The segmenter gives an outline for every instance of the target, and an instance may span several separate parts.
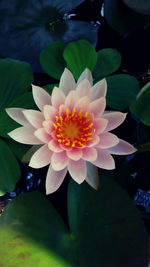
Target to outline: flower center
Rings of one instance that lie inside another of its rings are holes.
[[[72,112],[67,108],[65,113],[61,116],[56,116],[56,120],[53,124],[55,128],[57,138],[59,143],[61,143],[65,146],[68,147],[82,147],[86,145],[92,138],[93,134],[95,130],[92,123],[93,119],[91,115],[87,113],[86,111],[84,115],[82,110],[81,109],[78,113],[75,108],[74,108]]]

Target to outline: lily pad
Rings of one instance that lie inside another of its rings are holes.
[[[101,49],[101,50],[97,52],[97,56],[98,56],[96,65],[93,72],[94,76],[97,80],[100,79],[101,79],[111,74],[117,70],[118,70],[121,64],[121,55],[116,49],[108,48],[104,48],[106,49]]]
[[[14,98],[20,95],[30,89],[31,84],[33,80],[33,76],[32,71],[28,63],[10,59],[0,59],[0,85],[0,109],[4,108],[14,100]]]
[[[130,75],[126,74],[117,74],[112,76],[106,77],[108,87],[107,96],[107,105],[111,107],[112,108],[119,110],[124,110],[128,109],[130,104],[136,99],[136,96],[139,91],[139,84],[138,80],[134,77]]]
[[[136,0],[132,1],[128,0],[123,0],[124,3],[130,8],[139,13],[147,15],[150,15],[150,2],[146,0]]]
[[[80,75],[85,69],[85,68],[89,68],[92,72],[97,62],[97,54],[93,46],[90,45],[90,43],[84,40],[81,40],[77,42],[73,42],[67,45],[64,51],[63,56],[67,64],[67,66],[73,74],[76,79],[78,79]]]
[[[4,195],[5,193],[13,191],[15,187],[17,181],[19,180],[20,176],[20,170],[19,165],[16,159],[11,151],[9,147],[5,142],[0,139],[0,195]]]
[[[75,182],[71,181],[69,188],[68,201],[69,221],[71,230],[77,238],[77,245],[80,262],[80,266],[85,266],[89,267],[94,266],[101,266],[105,267],[109,266],[114,267],[126,266],[131,267],[135,266],[138,267],[147,267],[147,242],[145,226],[136,207],[125,191],[114,181],[106,177],[101,177],[101,185],[99,190],[95,191],[86,184],[78,185]]]
[[[149,82],[141,89],[137,95],[137,96],[136,100],[132,103],[130,107],[130,111],[146,125],[150,126],[150,82]]]
[[[63,222],[49,201],[43,196],[37,192],[33,192],[31,193],[23,194],[13,200],[6,208],[0,219],[0,245],[1,249],[0,266],[10,267],[12,264],[16,267],[24,266],[51,267],[49,266],[66,267],[71,267],[74,259],[73,250],[74,250],[74,246],[69,233]]]

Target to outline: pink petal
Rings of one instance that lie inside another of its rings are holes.
[[[14,130],[7,134],[11,137],[11,138],[18,142],[25,144],[32,144],[30,145],[36,144],[40,144],[44,143],[42,142],[38,139],[36,138],[34,134],[35,128],[33,128],[33,127],[29,125],[29,126],[20,127]]]
[[[96,116],[100,116],[104,111],[106,106],[106,98],[104,97],[102,97],[98,99],[92,102],[91,101],[90,108],[90,112],[94,114],[95,118]]]
[[[101,133],[106,129],[108,122],[106,119],[100,118],[98,118],[93,121],[93,126],[95,129],[95,134],[97,134],[97,135]]]
[[[85,79],[89,81],[92,87],[93,83],[93,79],[91,71],[87,68],[86,68],[82,73],[79,78],[77,82],[77,85],[83,80]]]
[[[51,163],[52,167],[55,171],[59,171],[64,169],[67,165],[69,160],[66,154],[66,151],[62,151],[64,152],[56,153],[54,152],[51,159]]]
[[[59,108],[60,105],[65,103],[65,96],[63,92],[60,88],[56,87],[53,88],[55,89],[53,89],[51,98],[52,104],[56,109],[60,109]]]
[[[35,136],[44,143],[49,143],[49,142],[52,138],[50,135],[45,132],[44,128],[40,128],[38,129],[34,132],[34,134]]]
[[[89,97],[85,96],[86,97],[81,97],[83,98],[79,99],[75,106],[75,107],[79,113],[80,110],[84,111],[82,112],[84,113],[89,111],[90,103]]]
[[[101,116],[104,118],[108,120],[108,124],[105,130],[106,131],[110,131],[114,129],[120,125],[121,124],[122,124],[126,117],[127,113],[115,112],[109,112],[105,113]]]
[[[50,165],[47,175],[46,180],[46,193],[47,195],[52,193],[56,191],[59,188],[63,181],[65,177],[67,172],[67,168],[64,169],[60,171],[57,171],[53,170],[52,166]]]
[[[121,139],[119,139],[119,143],[115,146],[111,148],[108,149],[109,153],[113,154],[122,155],[128,155],[133,153],[137,151],[137,149],[132,146],[132,145],[125,141]]]
[[[42,123],[44,129],[46,133],[51,134],[52,130],[53,132],[54,130],[53,122],[49,120],[45,121],[43,121],[43,125]]]
[[[83,160],[92,162],[96,160],[97,158],[97,150],[94,148],[90,148],[86,147],[82,149],[82,158]]]
[[[87,173],[86,165],[85,161],[81,159],[77,161],[74,161],[70,159],[68,163],[68,170],[71,176],[76,182],[80,184],[81,183],[85,180]]]
[[[52,106],[48,105],[45,105],[43,109],[44,110],[44,114],[45,120],[49,120],[54,121],[55,120],[57,115],[58,115],[58,112],[56,108]]]
[[[49,150],[47,143],[46,145],[44,145],[35,152],[31,158],[30,163],[29,161],[29,166],[33,168],[41,168],[49,164],[51,160],[51,155],[52,157],[53,152]]]
[[[96,190],[98,189],[99,185],[99,181],[98,168],[89,162],[86,163],[87,167],[87,175],[85,179],[86,181],[90,186]]]
[[[34,100],[37,106],[41,111],[43,110],[43,106],[46,105],[50,105],[51,103],[51,98],[49,94],[42,88],[38,86],[32,85],[32,91]]]
[[[104,149],[109,148],[115,146],[119,143],[119,138],[115,135],[111,133],[107,132],[105,133],[100,134],[100,141],[98,145],[96,145],[100,148]]]
[[[77,92],[72,90],[72,92],[71,90],[66,98],[65,104],[68,108],[72,110],[77,102],[78,102],[78,97]]]
[[[93,164],[100,168],[106,169],[109,170],[115,169],[115,163],[113,158],[107,150],[102,149],[98,148],[97,150],[98,154],[97,158],[95,162],[93,162]]]
[[[51,140],[48,144],[49,149],[53,151],[54,152],[62,152],[63,150],[60,146],[60,145],[57,140]]]
[[[96,146],[99,142],[99,140],[100,140],[98,135],[95,134],[92,138],[92,140],[88,141],[87,147],[92,147]]]
[[[6,113],[14,120],[20,124],[26,126],[24,125],[29,125],[29,123],[24,116],[22,112],[23,111],[26,109],[18,108],[8,108],[4,110],[6,111]]]
[[[77,87],[76,90],[77,93],[80,98],[86,96],[90,97],[91,89],[91,85],[89,81],[85,79],[81,81]]]
[[[71,72],[66,68],[65,69],[60,79],[59,88],[62,89],[62,90],[66,96],[67,96],[70,91],[75,89],[76,85],[74,78]]]
[[[78,161],[82,156],[82,150],[79,148],[74,148],[70,151],[67,151],[67,156],[71,159],[75,161]]]
[[[42,127],[42,123],[44,119],[44,117],[42,113],[42,112],[34,110],[24,110],[23,113],[26,118],[32,126],[36,128],[40,128]]]
[[[98,82],[92,87],[91,92],[91,100],[93,101],[99,98],[104,97],[106,96],[107,88],[107,84],[105,79],[102,80]]]

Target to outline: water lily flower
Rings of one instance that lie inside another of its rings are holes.
[[[30,160],[29,165],[34,168],[40,168],[50,164],[46,179],[46,190],[47,194],[51,193],[57,190],[63,181],[68,170],[73,179],[79,184],[86,180],[92,187],[97,188],[98,184],[97,175],[92,175],[94,166],[108,170],[115,169],[115,163],[112,154],[123,155],[134,153],[136,150],[132,145],[125,141],[120,139],[110,131],[116,128],[125,120],[126,114],[119,112],[105,112],[106,102],[106,98],[107,84],[105,79],[98,82],[93,86],[92,73],[87,69],[83,72],[76,83],[72,74],[68,69],[65,69],[60,80],[59,87],[54,87],[51,97],[44,89],[34,85],[32,87],[34,100],[40,111],[17,108],[10,108],[6,110],[9,116],[17,122],[23,125],[7,134],[15,140],[23,144],[42,145],[33,155]]]

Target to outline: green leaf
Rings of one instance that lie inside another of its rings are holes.
[[[21,126],[20,125],[12,119],[8,116],[5,110],[2,110],[0,113],[0,136],[9,138],[10,137],[6,134],[9,132]],[[17,97],[14,101],[10,103],[7,107],[17,107],[22,108],[37,109],[37,107],[35,103],[34,102],[33,97],[31,92],[27,92],[29,93],[26,93],[21,96]]]
[[[97,80],[100,79],[101,79],[111,74],[117,70],[118,70],[121,64],[121,54],[115,49],[110,48],[106,48],[97,52],[97,56],[98,56],[96,65],[93,72],[94,76]]]
[[[124,3],[130,8],[139,13],[147,15],[150,15],[150,5],[149,1],[145,0],[136,0],[132,1],[128,0],[123,0]]]
[[[0,139],[0,195],[4,195],[5,193],[13,191],[15,187],[17,181],[19,180],[20,176],[20,170],[19,165],[13,154],[6,143]]]
[[[15,60],[11,59],[0,59],[0,105],[0,109],[4,108],[14,100],[14,98],[20,95],[26,91],[30,89],[31,84],[33,80],[33,76],[32,71],[29,64],[28,63]]]
[[[79,40],[81,41],[73,42],[67,45],[64,51],[63,56],[67,64],[67,66],[73,74],[76,79],[78,79],[80,75],[85,69],[85,68],[89,68],[92,72],[97,62],[97,54],[94,48],[89,42],[84,40]]]
[[[55,86],[58,87],[60,85],[58,84],[48,84],[46,85],[42,88],[46,89],[47,92],[51,94]]]
[[[6,142],[9,146],[9,147],[14,154],[18,160],[22,161],[23,156],[24,156],[31,147],[30,145],[22,144],[13,140],[14,139],[8,138],[7,137]]]
[[[71,181],[69,188],[68,199],[69,220],[71,229],[77,240],[77,245],[80,262],[80,266],[84,266],[88,267],[95,266],[104,266],[119,267],[123,266],[134,267],[132,266],[141,267],[147,267],[147,239],[145,227],[138,211],[136,207],[125,191],[114,181],[106,177],[101,176],[100,187],[99,191],[96,191],[91,188],[85,183],[79,186],[75,182]]]
[[[72,267],[71,261],[73,258],[73,244],[70,236],[63,222],[49,201],[43,196],[37,192],[33,192],[31,193],[23,194],[13,200],[5,209],[0,219],[0,245],[1,249],[0,266],[10,267],[12,264],[16,267],[24,266],[51,267]]]
[[[123,110],[128,109],[129,105],[134,101],[139,90],[139,84],[138,80],[134,77],[130,75],[126,74],[118,74],[116,75],[110,76],[106,78],[108,87],[107,96],[107,105],[111,107],[112,108],[119,110]]]
[[[46,47],[40,54],[40,63],[44,71],[54,78],[58,79],[59,80],[62,73],[63,72],[66,65],[65,61],[64,60],[62,54],[63,56],[64,47],[65,49],[65,44],[60,42],[54,42]]]
[[[145,124],[149,126],[150,126],[150,82],[148,82],[139,92],[135,101],[131,104],[130,109],[131,112]]]

